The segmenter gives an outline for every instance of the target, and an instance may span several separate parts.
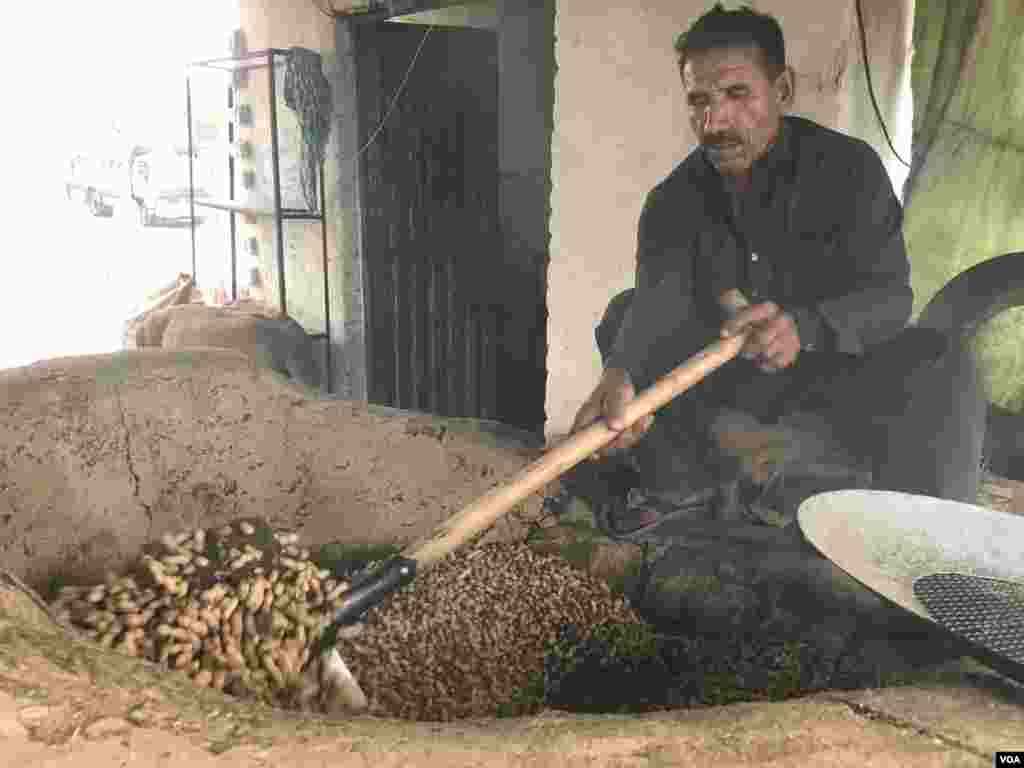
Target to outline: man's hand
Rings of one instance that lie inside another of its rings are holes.
[[[652,414],[641,419],[627,430],[625,420],[625,405],[637,396],[628,372],[622,369],[609,368],[604,373],[600,382],[578,411],[572,426],[571,432],[576,433],[601,418],[605,418],[609,428],[620,434],[602,450],[594,454],[593,459],[601,458],[628,449],[637,443],[649,429],[654,419]]]
[[[743,357],[754,362],[761,371],[768,373],[774,373],[790,366],[796,359],[801,349],[801,343],[795,322],[792,316],[784,312],[773,302],[764,302],[743,309],[723,324],[721,334],[723,339],[750,330],[750,334],[741,352]]]

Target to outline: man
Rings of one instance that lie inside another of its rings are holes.
[[[973,363],[963,350],[936,332],[905,327],[913,304],[902,230],[902,210],[881,160],[868,144],[786,113],[794,102],[794,75],[786,63],[783,34],[775,19],[747,8],[728,12],[719,4],[695,22],[675,44],[691,125],[700,146],[648,195],[639,222],[635,289],[614,299],[596,333],[604,364],[602,379],[576,415],[574,432],[603,416],[619,436],[601,455],[596,477],[617,501],[603,525],[618,534],[654,523],[667,512],[689,511],[690,517],[723,516],[724,499],[735,513],[753,515],[772,505],[769,492],[790,465],[828,463],[826,456],[868,467],[873,487],[973,501],[980,457],[981,405]],[[716,338],[750,330],[742,355],[652,417],[626,428],[622,408],[635,394]],[[720,294],[738,287],[752,303],[730,319],[717,305]],[[791,425],[809,412],[825,427],[812,440]],[[578,490],[595,478],[595,466],[583,466],[568,483]],[[632,466],[625,485],[609,480],[615,467]],[[792,501],[782,513],[792,520]]]

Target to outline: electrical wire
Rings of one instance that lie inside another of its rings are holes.
[[[374,142],[397,105],[400,96],[404,90],[427,39],[433,30],[435,25],[428,25],[426,30],[413,56],[401,82],[394,94],[385,115],[365,144],[349,158],[340,164],[358,159]],[[338,18],[339,14],[326,12],[318,0],[311,0],[312,4],[323,14],[333,19]]]
[[[907,168],[912,167],[900,155],[895,148],[877,102],[871,74],[865,28],[862,11],[861,0],[856,0],[855,4],[860,34],[863,60],[867,84],[870,97],[876,116],[882,131],[894,156]]]
[[[396,90],[385,114],[374,131],[362,147],[346,161],[355,161],[372,145],[383,128],[397,104],[398,100],[407,84],[416,63],[425,44],[435,25],[429,25],[414,54],[406,71],[402,81]]]
[[[855,4],[858,22],[864,67],[869,94],[876,117],[892,153],[907,168],[912,167],[903,158],[896,149],[888,130],[876,98],[871,71],[861,0],[856,0]],[[367,141],[349,160],[355,161],[372,145],[397,105],[398,100],[405,87],[428,37],[434,28],[434,25],[429,25],[415,52],[401,83],[395,93],[383,118]],[[317,0],[311,0],[320,12],[331,18],[336,18],[336,14],[326,12]]]
[[[347,162],[357,160],[374,142],[397,105],[399,99],[407,84],[423,48],[435,25],[428,25],[426,30],[412,58],[400,84],[396,90],[382,119],[364,145],[349,158],[339,164],[343,165]],[[318,0],[311,0],[312,4],[323,14],[333,19],[340,16],[335,13],[329,13],[323,8]]]

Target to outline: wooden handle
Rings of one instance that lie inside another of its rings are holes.
[[[609,428],[603,420],[599,420],[549,450],[502,485],[495,488],[440,524],[431,535],[407,546],[401,555],[417,561],[417,571],[429,567],[466,542],[487,529],[517,504],[607,445],[619,434]],[[742,334],[714,342],[665,375],[626,405],[626,423],[630,425],[657,410],[704,379],[709,374],[737,356],[747,336]],[[731,290],[722,295],[720,302],[727,312],[733,313],[749,304],[739,291]]]

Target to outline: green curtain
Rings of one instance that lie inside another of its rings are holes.
[[[914,53],[912,76],[915,104],[913,161],[903,196],[906,207],[905,230],[915,292],[915,316],[950,278],[984,260],[1012,251],[1024,251],[1024,0],[917,0],[915,11]],[[975,345],[992,400],[1018,409],[1024,399],[1024,312],[1012,309],[994,318],[977,336]]]

